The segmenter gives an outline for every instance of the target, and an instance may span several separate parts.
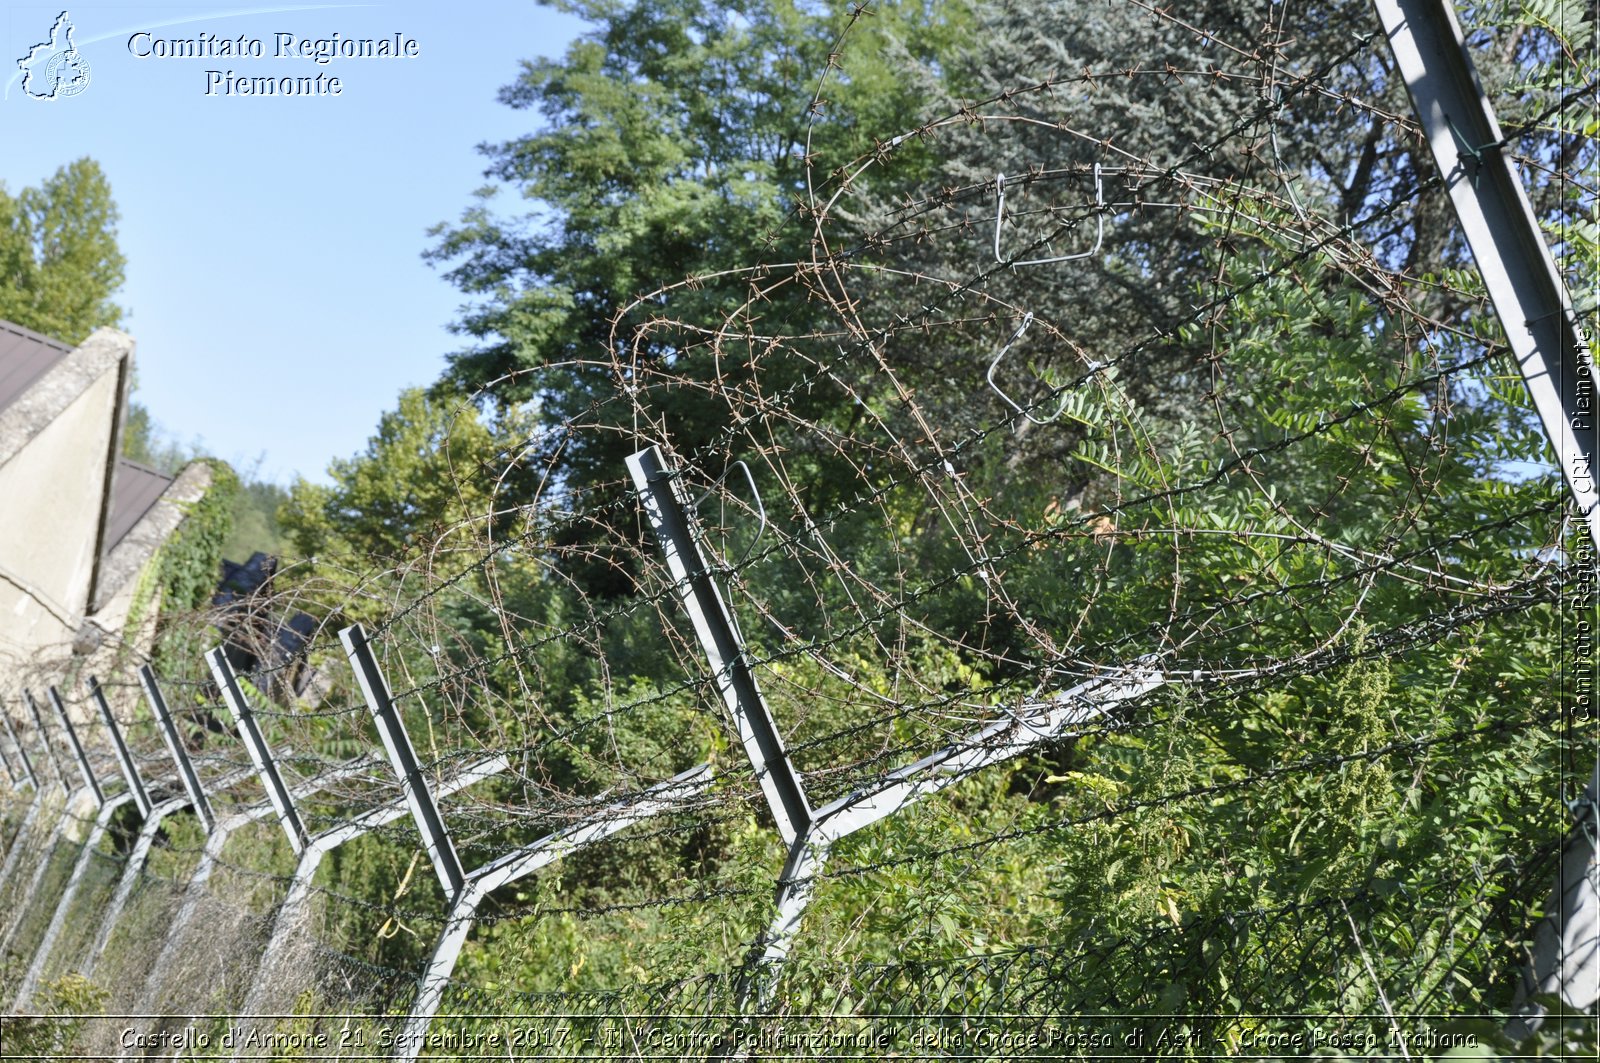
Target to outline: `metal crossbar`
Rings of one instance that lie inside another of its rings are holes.
[[[587,817],[528,846],[510,852],[471,872],[462,871],[462,887],[449,894],[447,877],[441,872],[449,900],[447,919],[419,983],[418,991],[395,1043],[395,1059],[408,1063],[417,1058],[482,902],[495,890],[529,875],[568,854],[607,837],[643,819],[678,808],[710,786],[713,777],[710,765],[700,765],[646,790],[628,800],[610,803]],[[340,635],[388,751],[395,774],[407,789],[408,802],[420,832],[436,850],[454,855],[454,849],[424,774],[418,769],[410,741],[364,631],[357,625],[342,631]]]
[[[311,894],[314,877],[324,856],[339,846],[405,816],[410,810],[407,799],[400,798],[366,811],[346,822],[312,836],[301,855],[285,897],[275,917],[272,930],[239,1015],[248,1017],[259,1013],[276,974],[279,959],[297,930]],[[495,756],[468,766],[440,783],[440,795],[446,796],[507,770],[510,764],[504,756]]]
[[[755,996],[765,1001],[775,972],[787,955],[832,844],[992,764],[1013,759],[1068,734],[1070,728],[1102,715],[1109,707],[1140,696],[1164,684],[1164,677],[1146,664],[1105,671],[1054,698],[1035,702],[967,737],[812,812],[799,773],[783,751],[777,729],[755,683],[742,642],[703,553],[697,521],[658,448],[652,446],[629,457],[627,463],[648,520],[665,555],[678,592],[741,733],[746,751],[790,850],[776,889],[776,914],[758,946]]]
[[[154,1010],[159,992],[175,959],[187,927],[197,912],[206,884],[220,861],[222,851],[232,833],[244,826],[279,813],[277,802],[269,800],[248,807],[218,822],[208,836],[197,865],[184,888],[180,905],[167,930],[161,950],[151,967],[133,1015],[148,1015]],[[361,757],[352,762],[332,768],[319,777],[289,791],[288,797],[297,799],[313,795],[329,786],[358,775],[373,767],[370,758]]]

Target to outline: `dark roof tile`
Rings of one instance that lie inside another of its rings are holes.
[[[105,550],[108,554],[126,536],[173,482],[174,478],[125,458],[118,458],[112,489],[110,512],[106,530]]]
[[[72,347],[8,322],[0,321],[0,410],[4,410],[71,351]]]

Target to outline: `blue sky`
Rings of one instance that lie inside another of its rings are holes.
[[[496,90],[516,77],[521,59],[562,53],[584,24],[532,3],[390,3],[352,5],[105,4],[69,7],[76,44],[90,68],[90,85],[73,97],[40,102],[23,93],[15,61],[48,36],[62,5],[9,4],[3,16],[0,180],[13,191],[39,182],[71,159],[91,155],[107,173],[122,216],[119,239],[129,264],[120,302],[132,311],[125,326],[138,341],[139,396],[168,434],[247,468],[264,454],[259,474],[273,480],[322,479],[329,459],[357,453],[403,387],[431,383],[460,341],[445,330],[462,299],[421,257],[430,224],[455,219],[484,181],[477,143],[507,139],[534,128],[540,117],[496,103]],[[415,58],[313,60],[273,55],[279,32],[301,39],[406,37],[418,43]],[[206,95],[209,69],[249,77],[338,76],[341,95],[297,98]],[[137,58],[128,39],[143,30],[158,38],[260,38],[263,58]]]

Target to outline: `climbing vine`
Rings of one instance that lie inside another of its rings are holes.
[[[152,569],[154,573],[154,597],[163,612],[162,631],[157,641],[156,662],[159,671],[164,656],[191,657],[196,648],[190,645],[194,634],[178,621],[185,614],[207,605],[217,585],[224,544],[232,529],[236,499],[240,491],[240,481],[230,466],[217,459],[201,459],[212,469],[212,484],[201,498],[189,504],[182,524],[160,549]]]

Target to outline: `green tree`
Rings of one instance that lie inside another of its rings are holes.
[[[248,470],[241,478],[241,486],[236,500],[233,529],[223,547],[223,557],[232,560],[245,560],[257,551],[276,556],[283,553],[285,536],[278,522],[278,512],[290,497],[290,491],[279,484],[259,479],[259,468]]]
[[[899,81],[884,56],[904,51],[915,62],[936,63],[961,40],[968,18],[964,4],[911,3],[887,6],[853,30],[850,50],[833,52],[849,18],[791,0],[577,2],[561,5],[596,24],[561,59],[527,62],[519,79],[501,91],[503,103],[542,114],[546,130],[485,147],[493,182],[454,226],[439,225],[429,256],[473,302],[455,328],[475,343],[452,357],[444,385],[507,409],[537,396],[548,424],[631,424],[632,411],[615,401],[620,377],[665,366],[678,374],[735,386],[750,373],[749,357],[716,358],[692,335],[655,327],[659,302],[637,303],[655,289],[756,261],[797,262],[810,256],[813,230],[803,211],[810,173],[870,151],[875,132],[910,123],[919,105],[917,85]],[[552,434],[545,456],[559,455],[560,483],[570,488],[615,477],[628,439],[619,433]],[[674,294],[673,316],[701,324],[717,322],[751,295],[745,279],[690,285]],[[716,401],[686,388],[659,399],[688,438],[716,431]],[[819,319],[815,305],[793,289],[764,311],[764,328],[803,333]],[[833,62],[843,64],[822,105],[831,120],[818,126],[806,103]],[[530,206],[499,209],[506,190]]]
[[[107,180],[96,161],[85,157],[62,167],[37,188],[25,188],[14,197],[0,185],[0,317],[69,343],[79,343],[97,327],[119,325],[125,313],[112,299],[124,281],[125,260],[117,244],[118,212]]]
[[[302,556],[334,554],[356,559],[403,560],[430,544],[448,544],[458,549],[481,540],[496,487],[487,460],[495,455],[494,440],[471,405],[412,389],[402,393],[397,409],[384,414],[365,452],[349,459],[337,459],[330,464],[331,486],[297,480],[277,515],[277,523]]]

